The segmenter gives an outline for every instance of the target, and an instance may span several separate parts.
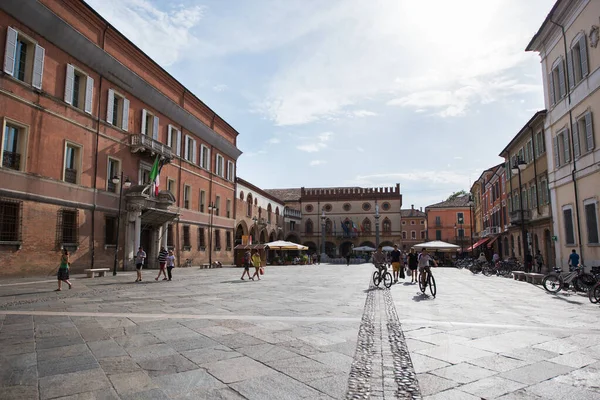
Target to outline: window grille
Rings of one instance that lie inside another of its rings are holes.
[[[117,245],[116,233],[117,233],[117,216],[105,216],[105,245]]]
[[[215,251],[220,251],[221,249],[220,231],[221,230],[215,230],[214,234],[215,238]]]
[[[188,251],[191,249],[190,238],[190,227],[186,225],[184,226],[183,227],[183,249]]]
[[[78,225],[78,209],[60,209],[57,214],[57,222],[56,231],[57,247],[61,248],[67,245],[72,246],[78,246],[79,244]]]
[[[205,229],[201,227],[199,227],[198,230],[198,250],[204,251],[206,249],[205,236]]]
[[[23,202],[9,199],[0,199],[0,242],[21,242],[22,212],[22,203]]]

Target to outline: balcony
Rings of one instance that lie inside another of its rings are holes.
[[[7,151],[3,151],[3,159],[2,163],[3,167],[8,168],[15,170],[20,170],[20,154],[18,153]]]
[[[157,154],[164,158],[169,162],[173,159],[173,155],[171,147],[157,141],[146,135],[142,134],[130,134],[131,151],[132,153],[143,152],[148,152],[150,156],[154,156]]]
[[[77,170],[68,168],[65,168],[64,178],[65,182],[67,182],[75,184],[77,183]]]
[[[523,222],[528,223],[531,219],[531,211],[529,210],[523,210],[522,213],[522,218],[521,215],[521,210],[516,210],[511,212],[510,211],[509,218],[511,225],[520,225],[521,223],[521,219],[523,219]]]

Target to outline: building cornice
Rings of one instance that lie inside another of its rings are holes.
[[[530,119],[519,131],[513,138],[499,154],[500,157],[506,157],[513,145],[517,143],[525,134],[530,134],[530,128],[537,124],[541,124],[543,128],[547,112],[546,110],[540,110],[533,115]]]

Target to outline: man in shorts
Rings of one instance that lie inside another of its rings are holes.
[[[382,270],[387,270],[387,266],[386,265],[387,261],[387,257],[385,253],[383,253],[382,249],[383,245],[379,245],[375,253],[373,253],[372,260],[373,258],[373,263],[381,274]]]
[[[398,245],[396,244],[393,246],[394,250],[390,253],[390,257],[393,270],[393,275],[394,283],[395,283],[399,282],[398,281],[399,274],[401,266],[403,268],[401,265],[401,253],[398,249]],[[404,278],[403,274],[401,274],[401,277]]]
[[[411,273],[411,283],[416,283],[417,281],[418,256],[415,252],[413,248],[411,248],[410,252],[408,255],[408,266]]]
[[[140,246],[136,255],[136,266],[137,278],[135,282],[143,281],[142,280],[142,275],[141,271],[145,260],[147,256],[142,246]]]
[[[419,276],[422,281],[422,285],[426,285],[426,280],[425,282],[426,277],[425,270],[429,272],[432,265],[437,267],[437,263],[428,253],[425,247],[420,254],[418,264]]]

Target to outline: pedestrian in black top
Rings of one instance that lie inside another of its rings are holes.
[[[155,279],[157,282],[162,272],[164,276],[163,280],[168,280],[166,272],[166,265],[168,253],[164,246],[162,246],[158,256],[158,258],[160,269],[158,275]]]
[[[408,265],[411,272],[411,283],[416,283],[417,281],[418,256],[415,252],[414,249],[411,248],[410,252],[408,256]]]
[[[350,265],[350,261],[351,255],[350,257],[350,252],[348,252],[346,256],[347,264],[348,267]]]
[[[398,249],[398,245],[394,245],[394,250],[390,254],[391,261],[393,270],[393,275],[394,283],[397,283],[399,277],[403,279],[405,278],[404,273],[404,269],[401,263],[401,253]]]

